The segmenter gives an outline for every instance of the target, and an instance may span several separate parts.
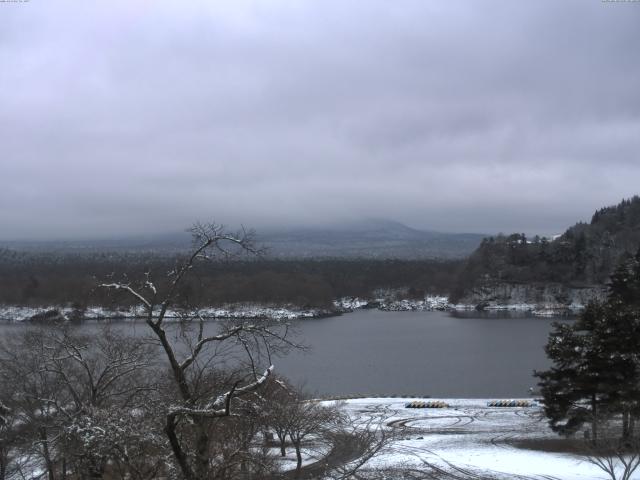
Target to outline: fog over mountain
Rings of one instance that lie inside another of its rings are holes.
[[[378,219],[369,219],[356,222],[310,227],[268,228],[255,232],[255,245],[264,250],[264,259],[304,259],[333,258],[421,259],[430,258],[450,259],[466,257],[478,247],[485,235],[474,233],[447,233],[417,230],[397,222]],[[7,247],[14,250],[91,254],[99,252],[172,254],[187,251],[191,246],[191,237],[186,231],[153,235],[145,235],[64,241],[0,241],[0,247]]]
[[[179,231],[197,220],[213,219],[236,226],[307,228],[371,218],[391,218],[416,229],[455,232],[496,232],[556,233],[600,207],[637,193],[640,170],[640,64],[636,47],[640,41],[640,3],[585,0],[514,2],[510,0],[404,1],[172,1],[48,2],[0,2],[0,206],[0,239],[100,238]]]

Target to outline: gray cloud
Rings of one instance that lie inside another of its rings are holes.
[[[0,4],[0,212],[1,238],[99,236],[181,229],[197,219],[213,218],[232,224],[265,225],[341,221],[364,216],[393,218],[417,227],[454,231],[551,233],[590,215],[595,208],[637,193],[640,176],[640,64],[636,48],[640,40],[640,4],[586,0],[522,2],[503,1],[332,1],[110,2],[31,2]]]

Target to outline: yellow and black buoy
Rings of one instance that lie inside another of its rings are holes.
[[[527,400],[495,400],[493,401],[489,401],[487,404],[488,407],[530,407],[534,404]]]

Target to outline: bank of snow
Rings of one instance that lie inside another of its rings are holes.
[[[428,296],[423,299],[398,299],[386,296],[370,299],[365,299],[357,297],[344,297],[334,301],[335,308],[339,311],[351,311],[366,308],[374,308],[387,311],[423,311],[446,310],[452,308],[446,296]]]
[[[104,320],[131,319],[144,318],[146,314],[143,308],[139,307],[110,309],[102,307],[93,306],[80,310],[69,307],[36,307],[14,306],[0,306],[0,319],[12,321],[33,321],[52,322],[76,319],[89,320]],[[290,306],[234,305],[223,307],[209,307],[199,308],[198,312],[202,317],[212,319],[232,318],[239,319],[258,319],[289,320],[320,317],[334,314],[334,310],[322,309],[303,309]],[[169,309],[166,313],[166,318],[178,320],[188,315],[189,311]]]
[[[567,315],[574,315],[582,311],[585,307],[584,303],[574,302],[567,304],[548,302],[537,303],[488,301],[476,304],[468,303],[453,303],[445,296],[427,296],[423,299],[396,299],[394,295],[390,295],[369,299],[365,299],[357,297],[347,297],[339,299],[334,302],[336,309],[343,312],[366,308],[374,308],[385,311],[472,311],[477,310],[498,312],[499,311],[526,312],[534,316],[547,317],[553,317]]]
[[[437,468],[459,476],[455,478],[468,478],[592,480],[607,478],[603,471],[580,456],[570,454],[531,450],[516,447],[518,440],[557,438],[549,429],[542,413],[542,409],[537,403],[530,407],[488,407],[488,402],[496,399],[427,399],[444,401],[450,408],[432,409],[405,409],[406,398],[365,398],[344,401],[346,411],[355,418],[369,417],[383,419],[387,429],[399,429],[401,434],[387,450],[367,464],[367,468],[410,466],[426,470]],[[640,471],[631,478],[640,480]]]
[[[511,302],[503,303],[493,300],[479,304],[461,303],[451,303],[448,297],[439,295],[430,295],[420,299],[403,299],[397,291],[381,291],[373,298],[347,297],[336,299],[329,308],[303,308],[291,305],[230,304],[220,307],[199,307],[198,312],[202,317],[212,319],[232,318],[239,319],[256,319],[289,320],[316,318],[335,315],[368,308],[387,311],[471,311],[479,309],[489,311],[511,311],[528,312],[535,316],[551,317],[579,313],[585,305],[576,301],[570,304]],[[40,307],[7,305],[0,305],[0,320],[19,321],[44,321],[52,322],[79,319],[93,320],[112,319],[130,319],[143,318],[146,314],[143,308],[138,306],[127,308],[110,308],[91,306],[84,309],[77,309],[67,306],[44,306]],[[171,308],[166,314],[167,319],[180,319],[190,312]]]

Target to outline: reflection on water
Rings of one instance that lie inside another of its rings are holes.
[[[449,313],[450,316],[461,318],[490,319],[493,318],[506,318],[510,319],[519,318],[549,318],[551,317],[542,317],[534,315],[531,311],[523,310],[480,310],[482,311],[474,310],[457,310]],[[551,318],[551,321],[560,320],[571,320],[576,318],[576,316],[571,314],[566,314],[561,317]]]

